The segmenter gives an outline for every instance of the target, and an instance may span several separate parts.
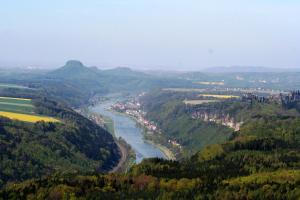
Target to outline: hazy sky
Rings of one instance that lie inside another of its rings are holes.
[[[57,67],[63,65],[67,59],[77,59],[89,65],[112,67],[117,66],[127,66],[136,68],[194,70],[212,66],[229,66],[236,65],[280,67],[300,67],[300,0],[294,0],[136,0],[51,0],[47,1],[37,0],[0,0],[0,66],[28,66]]]

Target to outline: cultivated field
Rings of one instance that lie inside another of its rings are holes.
[[[0,97],[0,111],[14,112],[17,113],[31,114],[34,113],[34,107],[31,102],[31,99],[18,98],[4,97]]]
[[[58,122],[60,121],[56,119],[51,117],[41,116],[35,115],[23,114],[10,112],[6,112],[0,111],[0,116],[3,116],[11,119],[18,120],[22,121],[31,122],[33,123],[38,121],[53,122]]]
[[[28,87],[19,85],[12,84],[0,83],[0,88],[10,88],[25,89],[30,89]]]
[[[218,100],[184,100],[186,101],[182,101],[187,105],[200,105],[205,103],[209,103],[218,102]]]
[[[190,88],[165,88],[161,90],[165,91],[178,92],[202,92],[206,91],[206,89]]]
[[[196,82],[196,84],[205,85],[216,85],[223,86],[224,84],[224,82]]]
[[[34,112],[34,106],[32,103],[31,99],[20,98],[4,97],[0,97],[0,116],[3,116],[12,119],[29,122],[45,121],[46,122],[58,122],[60,121],[51,117],[43,116],[36,115]]]
[[[26,103],[31,102],[31,99],[25,98],[21,98],[7,97],[0,97],[0,100],[5,101],[12,101],[18,103],[23,103],[21,102]]]
[[[211,97],[221,99],[227,99],[236,98],[240,98],[240,96],[230,95],[225,95],[211,94],[201,94],[198,96],[203,97]]]

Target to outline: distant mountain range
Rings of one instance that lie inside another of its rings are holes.
[[[62,67],[57,69],[49,72],[47,76],[51,77],[67,79],[78,79],[76,78],[84,79],[86,78],[90,80],[94,79],[107,78],[110,76],[127,77],[143,77],[147,76],[147,75],[141,72],[131,70],[130,68],[124,67],[119,67],[111,69],[103,70],[100,69],[96,67],[88,67],[84,65],[79,61],[75,60],[70,60],[66,62],[66,64]]]
[[[43,77],[45,80],[58,81],[71,87],[81,91],[79,93],[86,93],[86,97],[88,98],[93,95],[98,94],[112,93],[121,92],[135,92],[140,91],[151,90],[164,87],[169,87],[190,86],[192,83],[189,81],[173,77],[165,78],[167,77],[159,77],[152,74],[147,74],[140,71],[134,71],[129,68],[125,67],[120,67],[112,69],[102,70],[96,67],[88,67],[83,64],[79,61],[75,60],[71,60],[66,62],[64,66],[49,72]]]
[[[228,67],[212,67],[202,70],[203,72],[216,73],[245,73],[258,72],[262,73],[271,72],[300,72],[300,68],[271,68],[267,67],[249,66],[232,66]]]

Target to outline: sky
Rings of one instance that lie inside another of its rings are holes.
[[[77,59],[90,66],[107,67],[116,67],[120,66],[136,68],[136,69],[195,70],[216,66],[260,66],[281,68],[288,67],[300,67],[300,0],[294,0],[136,0],[53,0],[49,1],[33,0],[0,0],[0,67],[39,67],[52,68],[62,66],[68,59]]]

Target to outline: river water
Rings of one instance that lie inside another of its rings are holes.
[[[149,158],[153,157],[166,158],[166,157],[162,151],[158,148],[151,144],[144,141],[143,136],[143,130],[138,126],[137,125],[135,121],[129,117],[109,110],[108,109],[112,103],[113,102],[106,102],[90,108],[92,111],[102,115],[110,117],[113,120],[114,124],[114,128],[116,137],[120,137],[124,139],[127,143],[131,145],[136,154],[136,163],[140,163],[144,158]]]

